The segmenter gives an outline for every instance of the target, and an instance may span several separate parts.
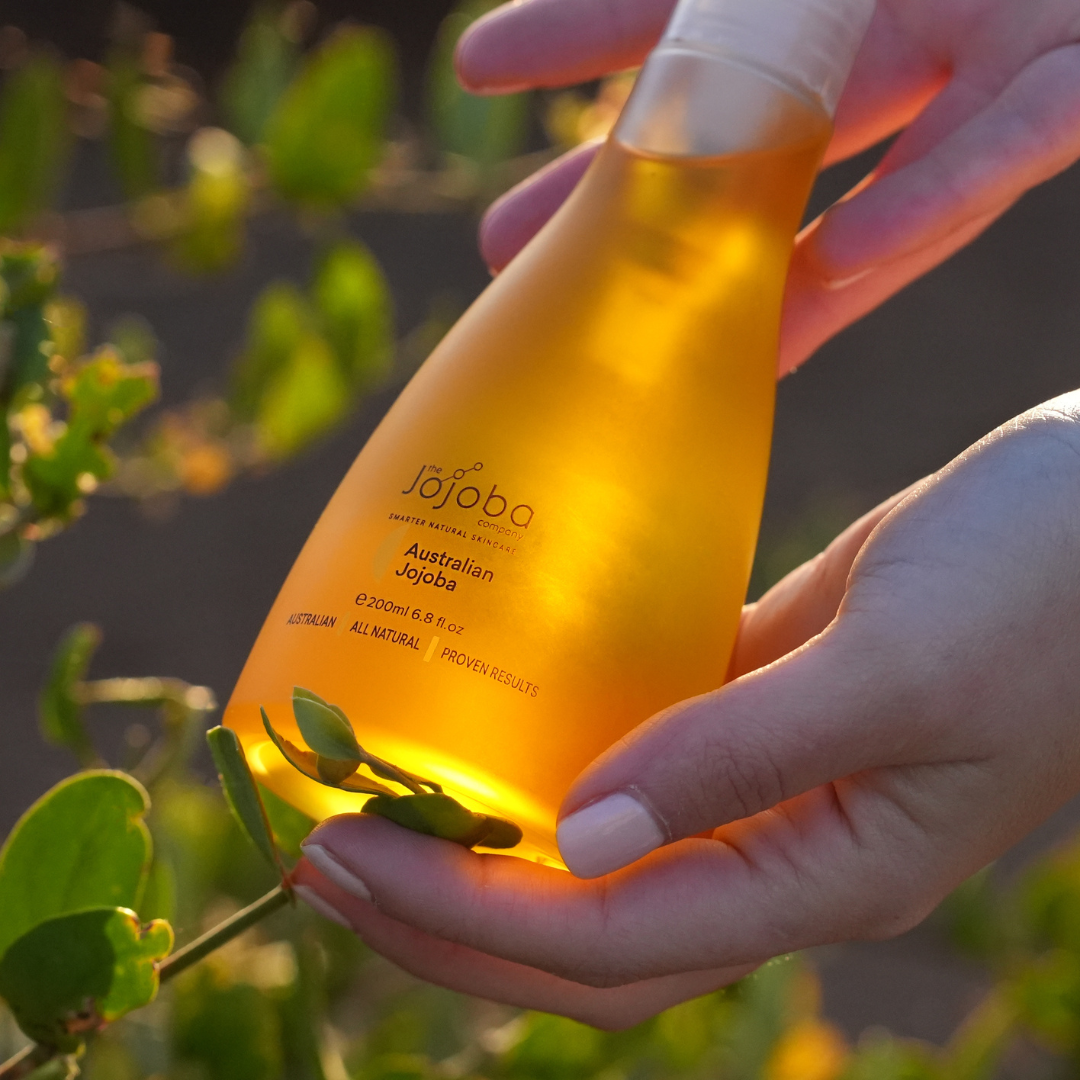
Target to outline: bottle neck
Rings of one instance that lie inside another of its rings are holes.
[[[717,157],[772,149],[812,140],[824,147],[831,131],[831,121],[821,102],[778,73],[711,47],[666,40],[649,56],[615,128],[614,137],[623,144],[648,154],[663,156]]]
[[[679,0],[660,44],[660,48],[680,47],[711,53],[754,68],[792,87],[797,93],[817,101],[830,117],[835,114],[836,106],[875,8],[875,0]]]

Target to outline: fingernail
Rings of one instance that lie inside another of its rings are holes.
[[[665,843],[665,836],[652,814],[640,801],[625,793],[616,793],[587,806],[565,818],[557,827],[557,841],[562,858],[572,873],[581,878],[594,878],[621,868]]]
[[[321,896],[308,886],[298,884],[293,886],[293,892],[306,904],[319,914],[331,921],[351,930],[352,927],[346,917]]]
[[[301,845],[304,855],[318,871],[345,891],[362,900],[373,902],[372,894],[361,878],[348,869],[326,848],[314,843]]]

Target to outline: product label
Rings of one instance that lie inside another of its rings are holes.
[[[469,511],[475,509],[481,516],[477,523],[483,527],[496,522],[506,531],[517,532],[527,530],[534,517],[534,509],[528,504],[507,496],[497,483],[488,484],[469,474],[478,473],[485,467],[481,461],[468,468],[459,468],[447,474],[438,465],[422,465],[410,485],[401,491],[401,495],[411,495],[426,502],[429,512],[440,511],[448,507]]]
[[[448,601],[451,593],[479,600],[504,572],[494,551],[513,557],[534,519],[535,509],[497,481],[480,481],[483,462],[450,471],[429,463],[421,466],[392,496],[398,507],[387,514],[392,527],[378,543],[370,564],[379,592],[355,592],[353,614],[347,616],[297,611],[286,617],[290,626],[331,629],[351,640],[415,656],[417,663],[456,668],[465,677],[489,680],[508,690],[534,699],[539,695],[539,686],[521,673],[465,646],[467,636],[458,599]]]

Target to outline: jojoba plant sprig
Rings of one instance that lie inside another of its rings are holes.
[[[351,723],[343,710],[306,688],[295,686],[292,698],[293,714],[308,748],[298,747],[274,729],[264,708],[260,707],[264,728],[276,747],[293,767],[315,782],[344,791],[375,796],[363,805],[360,812],[382,816],[414,831],[450,840],[468,848],[479,846],[500,849],[515,847],[522,839],[522,831],[512,820],[472,811],[444,792],[439,784],[412,773],[366,751],[357,740]],[[358,772],[365,765],[374,776],[406,788],[409,794],[403,794]]]

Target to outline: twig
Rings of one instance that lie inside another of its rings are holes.
[[[257,922],[292,902],[292,893],[282,884],[248,907],[238,912],[215,928],[163,960],[158,966],[159,977],[162,983],[176,976],[246,930]],[[2,1073],[0,1080],[4,1080]]]
[[[37,1044],[32,1044],[0,1065],[0,1080],[20,1080],[57,1055],[57,1051],[52,1048]]]
[[[206,687],[192,685],[180,679],[149,677],[145,678],[115,678],[87,681],[78,684],[76,691],[79,702],[83,705],[113,703],[149,706],[163,704],[175,704],[194,711],[212,711],[216,706],[213,692]]]

